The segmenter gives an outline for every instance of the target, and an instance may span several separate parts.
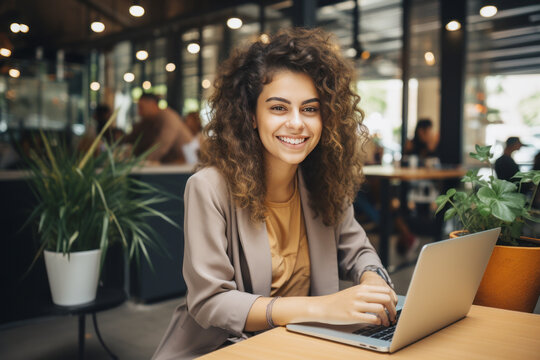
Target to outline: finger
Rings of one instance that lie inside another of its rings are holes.
[[[392,290],[389,286],[369,285],[359,285],[357,290],[363,293],[363,292],[367,292],[382,293],[389,294]]]
[[[395,305],[397,306],[397,304],[399,300],[398,296],[397,295],[393,289],[392,292],[391,292],[393,300]]]
[[[393,303],[392,299],[390,294],[378,293],[362,293],[358,298],[358,300],[372,303],[387,304]]]
[[[394,304],[398,305],[397,304],[399,300],[399,299],[395,291],[393,289],[392,292],[392,299],[394,302]]]
[[[389,321],[394,322],[396,318],[397,313],[395,304],[392,298],[389,294],[371,293],[367,293],[362,295],[362,300],[366,302],[366,303],[370,303],[376,305],[381,305],[388,311],[388,315],[386,312],[384,313],[385,317],[388,317]]]
[[[390,321],[386,308],[382,305],[378,304],[379,306],[379,311],[376,312],[377,316],[381,319],[381,324],[386,327],[390,326]]]
[[[377,315],[373,313],[370,313],[358,312],[355,317],[358,323],[366,323],[376,325],[381,325],[381,318]]]
[[[387,304],[386,305],[386,309],[388,313],[389,314],[387,314],[391,323],[393,323],[396,321],[397,315],[396,303],[395,303],[392,298],[391,301]]]
[[[375,304],[365,303],[358,307],[358,310],[362,311],[368,314],[372,314],[377,316],[380,320],[382,325],[387,326],[391,325],[390,324],[390,320],[387,314],[386,309],[382,304]]]

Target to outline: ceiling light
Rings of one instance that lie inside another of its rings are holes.
[[[97,33],[100,33],[104,31],[105,30],[105,26],[103,22],[99,21],[93,21],[91,25],[91,30]]]
[[[137,4],[132,4],[134,5],[130,6],[129,11],[130,14],[135,17],[140,17],[144,15],[145,11],[143,7]]]
[[[175,64],[173,63],[170,63],[166,64],[165,68],[167,72],[173,72],[176,68]]]
[[[270,38],[268,34],[262,33],[264,34],[261,34],[259,38],[262,43],[267,44],[270,42]]]
[[[350,58],[352,58],[356,57],[357,53],[357,50],[354,48],[352,47],[345,50],[345,55]]]
[[[433,53],[429,51],[424,54],[424,58],[426,62],[427,65],[432,66],[435,64],[435,57]]]
[[[366,50],[364,50],[360,55],[360,57],[364,60],[366,60],[370,58],[371,56],[370,52]]]
[[[483,6],[480,10],[480,15],[483,17],[487,18],[492,17],[497,14],[498,10],[497,7],[496,7],[492,5],[485,5],[487,6]]]
[[[236,17],[232,17],[227,20],[227,26],[232,29],[239,29],[241,26],[242,28],[243,23],[241,19]]]
[[[20,30],[20,24],[16,23],[12,23],[10,26],[10,30],[14,33],[18,33]]]
[[[144,81],[142,85],[143,89],[148,90],[152,87],[152,85],[150,81]]]
[[[100,83],[95,81],[90,84],[90,89],[93,91],[98,91],[100,88]]]
[[[128,72],[123,75],[123,77],[124,81],[130,83],[134,81],[135,77],[133,73],[129,72]]]
[[[206,79],[204,79],[201,84],[204,89],[206,89],[210,88],[211,84],[210,80]]]
[[[9,76],[11,76],[13,78],[18,78],[20,75],[20,71],[18,69],[12,68],[8,71]]]
[[[187,47],[188,52],[192,54],[196,54],[199,53],[200,49],[200,45],[196,43],[190,43]]]
[[[461,24],[457,21],[455,20],[453,20],[446,24],[445,28],[449,31],[455,31],[460,29],[461,28]]]
[[[11,55],[11,50],[6,48],[0,48],[0,55],[4,57],[10,57]]]
[[[136,58],[139,60],[143,61],[147,59],[149,54],[148,53],[146,50],[140,50],[136,52]]]
[[[19,28],[22,33],[28,33],[29,31],[29,26],[25,24],[19,24]]]

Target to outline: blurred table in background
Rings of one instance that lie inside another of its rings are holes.
[[[462,168],[446,168],[442,169],[430,168],[413,168],[373,165],[363,167],[363,172],[366,178],[375,178],[380,179],[381,220],[379,226],[379,234],[380,236],[378,252],[382,262],[385,267],[389,265],[389,241],[392,227],[391,200],[391,180],[411,181],[418,180],[441,180],[445,181],[444,191],[446,191],[448,180],[455,180],[461,178],[466,174],[466,170]],[[439,226],[443,226],[441,220]]]

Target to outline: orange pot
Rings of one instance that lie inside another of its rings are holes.
[[[540,295],[540,247],[527,247],[505,246],[496,245],[493,252],[474,300],[474,304],[478,305],[501,308],[511,310],[529,312],[533,311]],[[456,237],[456,234],[450,234],[450,237]]]

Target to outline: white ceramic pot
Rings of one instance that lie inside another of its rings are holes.
[[[95,300],[99,276],[99,272],[101,253],[100,249],[77,252],[71,252],[70,255],[44,250],[45,263],[53,302],[58,305],[67,306],[72,306],[87,303]]]

